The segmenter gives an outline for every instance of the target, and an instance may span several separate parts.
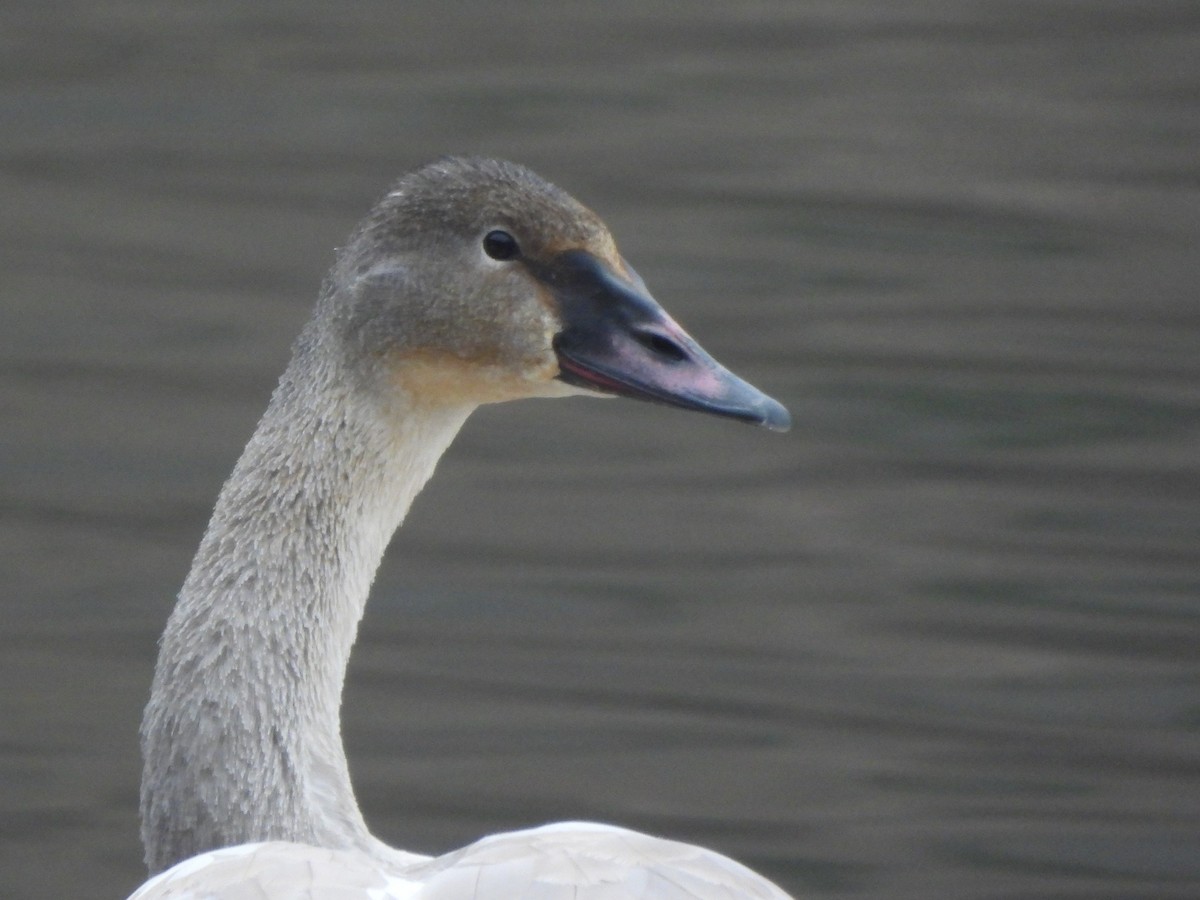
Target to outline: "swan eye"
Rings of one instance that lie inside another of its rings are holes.
[[[519,253],[519,247],[514,237],[506,231],[500,230],[494,230],[487,233],[483,239],[483,248],[486,254],[493,259],[500,261],[514,259]]]

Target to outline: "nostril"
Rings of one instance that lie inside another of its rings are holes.
[[[684,349],[672,340],[658,333],[644,331],[636,333],[636,339],[645,347],[658,355],[666,357],[673,362],[679,362],[687,359],[687,354]]]

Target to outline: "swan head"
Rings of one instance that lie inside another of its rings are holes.
[[[623,260],[608,229],[593,211],[523,167],[491,159],[446,157],[405,175],[373,210],[340,256],[325,295],[325,314],[352,360],[377,383],[401,389],[414,403],[470,406],[516,398],[581,393],[629,396],[786,430],[791,423],[786,408],[716,363],[653,299],[640,277]]]

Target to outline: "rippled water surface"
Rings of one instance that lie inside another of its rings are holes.
[[[485,152],[526,162],[600,211],[653,291],[719,357],[791,406],[797,428],[786,437],[628,402],[525,403],[484,410],[469,423],[395,542],[377,583],[350,676],[344,726],[367,819],[391,842],[432,853],[490,831],[563,818],[596,818],[708,844],[748,862],[801,897],[1196,898],[1200,888],[1200,8],[1179,2],[834,2],[677,4],[130,3],[7,3],[0,13],[0,305],[0,568],[7,580],[0,637],[0,895],[16,897],[122,897],[144,877],[136,825],[137,729],[159,633],[220,486],[263,408],[335,247],[396,173],[445,151]]]

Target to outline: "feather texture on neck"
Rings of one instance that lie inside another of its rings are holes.
[[[151,872],[205,850],[251,840],[280,839],[331,847],[353,847],[393,858],[398,854],[369,835],[353,796],[340,736],[340,700],[347,662],[374,575],[390,538],[473,407],[416,405],[401,391],[363,389],[363,373],[337,371],[337,355],[317,345],[330,338],[311,326],[301,339],[266,412],[222,492],[162,640],[151,699],[143,720],[142,834]]]

